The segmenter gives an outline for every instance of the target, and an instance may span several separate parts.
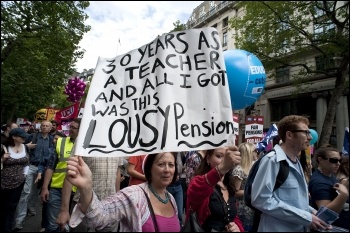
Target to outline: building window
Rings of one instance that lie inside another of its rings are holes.
[[[336,26],[332,21],[327,18],[329,17],[325,17],[326,13],[325,9],[331,9],[333,8],[335,3],[331,1],[316,1],[315,4],[314,23],[313,27],[314,33],[314,39],[317,40],[327,40],[330,38],[335,38],[335,32]],[[316,40],[316,44],[320,43]]]
[[[290,26],[288,22],[290,21],[288,12],[281,15],[281,19],[278,19],[276,22],[277,27],[276,30],[276,38],[285,38],[285,35],[290,29]],[[286,38],[280,44],[277,52],[279,53],[277,54],[283,54],[287,53],[291,51],[289,39]]]
[[[227,32],[224,32],[223,35],[223,47],[227,46],[227,42],[228,38],[227,36]]]
[[[190,20],[192,22],[194,22],[195,21],[196,15],[193,11],[192,17],[191,15]]]
[[[324,17],[322,16],[326,15],[326,13],[324,9],[332,9],[334,6],[335,2],[331,1],[315,1],[316,5],[314,7],[315,12],[314,17],[317,18]]]
[[[327,57],[323,56],[319,56],[315,58],[316,66],[316,71],[324,71],[328,69],[335,68],[335,63],[334,59]]]
[[[211,1],[209,2],[210,4],[209,9],[209,13],[210,15],[214,14],[216,6],[215,1]]]
[[[322,35],[323,36],[327,34],[335,34],[335,24],[329,21],[330,22],[325,22],[318,24],[314,24],[314,35],[315,39],[322,39]],[[329,36],[326,37],[329,38]]]
[[[283,54],[287,53],[291,51],[290,46],[289,40],[287,39],[286,39],[281,43],[281,47],[279,51],[279,52]]]
[[[227,27],[228,25],[228,17],[224,18],[222,24],[223,22],[223,28]]]
[[[215,6],[215,1],[211,1],[209,2],[210,6],[210,9],[215,8],[216,4]]]
[[[301,96],[297,99],[281,100],[272,100],[270,101],[271,111],[271,121],[275,121],[277,122],[285,116],[290,115],[300,115],[309,116],[309,121],[312,122],[316,122],[316,99],[315,99],[310,96]]]
[[[205,15],[206,11],[205,13],[205,6],[203,6],[200,10],[199,16],[201,17],[201,16]]]
[[[286,67],[281,67],[276,69],[276,83],[284,83],[289,81],[289,67],[285,66]]]

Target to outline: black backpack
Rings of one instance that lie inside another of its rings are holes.
[[[244,190],[244,200],[246,205],[251,208],[254,212],[254,216],[253,227],[252,231],[257,232],[260,220],[261,211],[252,206],[251,202],[251,198],[252,184],[259,168],[259,166],[260,162],[263,157],[271,152],[272,152],[276,153],[274,149],[271,150],[264,154],[255,162],[250,170],[249,174],[247,178]],[[288,176],[289,172],[289,166],[287,161],[286,160],[282,160],[281,162],[280,160],[280,166],[278,174],[276,178],[276,182],[274,187],[274,191],[277,189],[284,183]]]

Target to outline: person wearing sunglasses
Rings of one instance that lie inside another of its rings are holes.
[[[311,203],[314,208],[319,209],[322,205],[330,209],[339,214],[339,218],[331,224],[342,228],[349,229],[349,211],[344,211],[344,204],[348,201],[349,193],[347,188],[337,180],[336,175],[341,163],[341,157],[339,152],[336,148],[328,147],[321,147],[316,150],[314,154],[317,164],[317,169],[313,173],[310,180],[309,186],[309,190],[311,197]]]

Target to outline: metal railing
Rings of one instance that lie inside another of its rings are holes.
[[[187,24],[186,25],[186,29],[190,29],[193,28],[198,25],[204,21],[205,21],[210,17],[221,10],[229,6],[234,4],[236,2],[234,1],[222,1],[221,3],[214,7],[210,9],[209,10],[207,13],[201,16],[196,20]]]

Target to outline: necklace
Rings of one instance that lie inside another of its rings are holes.
[[[153,188],[151,184],[148,184],[148,186],[149,190],[153,193],[158,200],[164,204],[167,204],[169,200],[169,197],[168,192],[165,192],[165,200],[163,200]]]

